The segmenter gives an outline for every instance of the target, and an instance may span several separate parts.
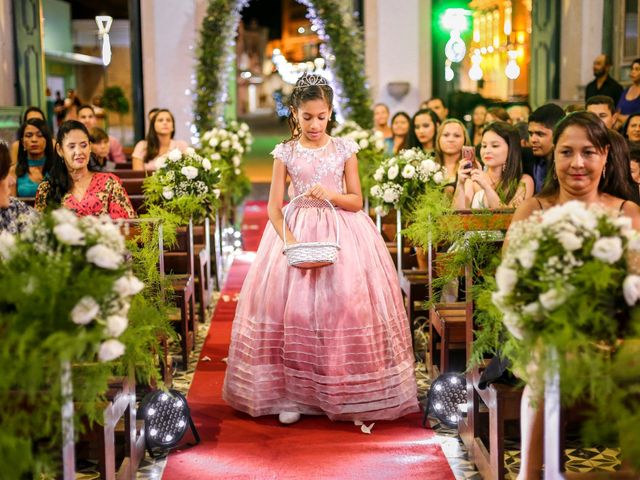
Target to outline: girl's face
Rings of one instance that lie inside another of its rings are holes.
[[[171,135],[174,130],[174,123],[170,113],[164,111],[158,113],[155,119],[154,126],[155,131],[159,135]]]
[[[382,106],[383,105],[379,105],[374,108],[373,114],[374,118],[374,125],[381,127],[387,127],[389,118],[389,112],[386,107]]]
[[[415,117],[414,124],[415,133],[418,140],[423,146],[432,145],[436,132],[436,127],[430,115],[428,114],[420,114]]]
[[[10,204],[10,194],[12,191],[15,184],[15,177],[9,173],[4,179],[0,180],[0,208],[8,208]]]
[[[633,63],[630,70],[630,79],[635,83],[639,82],[640,80],[640,64],[638,63]]]
[[[474,126],[478,126],[479,127],[484,125],[485,123],[485,117],[487,113],[487,110],[485,106],[476,106],[474,110],[473,109],[472,121]]]
[[[631,161],[630,164],[631,175],[634,182],[638,184],[640,184],[640,163],[636,161]]]
[[[81,170],[87,167],[91,151],[91,145],[88,136],[81,130],[70,130],[64,138],[61,144],[56,145],[57,152],[63,159],[69,171]]]
[[[599,150],[589,139],[584,128],[577,126],[569,126],[561,134],[555,147],[554,155],[556,172],[561,188],[575,196],[581,196],[597,190],[607,158],[608,147],[603,151]]]
[[[627,135],[630,141],[636,142],[640,142],[640,116],[633,116],[629,122],[627,130]]]
[[[445,154],[453,155],[460,154],[465,140],[463,129],[458,123],[448,123],[442,127],[442,133],[439,140],[441,151]]]
[[[406,136],[409,131],[410,124],[409,120],[402,115],[399,115],[393,120],[391,128],[392,128],[392,132],[394,136]]]
[[[509,149],[507,142],[499,135],[492,131],[489,131],[483,134],[481,143],[480,154],[484,164],[489,167],[499,167],[506,165]]]
[[[109,140],[105,139],[98,142],[92,143],[91,148],[92,152],[99,158],[104,158],[108,157],[109,151]]]
[[[324,99],[309,100],[301,104],[295,113],[296,118],[301,130],[302,134],[309,142],[314,143],[322,141],[326,133],[327,126],[331,116],[331,108]]]
[[[22,140],[23,146],[28,155],[29,158],[38,159],[44,155],[46,144],[46,139],[40,130],[36,127],[32,125],[27,125],[24,132]]]

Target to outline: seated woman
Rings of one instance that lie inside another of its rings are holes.
[[[521,155],[520,138],[517,130],[511,124],[497,120],[487,125],[484,130],[480,146],[480,155],[484,166],[484,170],[470,164],[461,164],[458,171],[456,188],[453,201],[455,209],[495,209],[505,207],[517,207],[525,200],[531,197],[534,192],[534,185],[533,180],[529,175],[523,174]]]
[[[35,106],[30,106],[24,112],[22,120],[21,125],[24,125],[28,120],[33,119],[38,119],[46,121],[45,115],[41,109]],[[19,148],[21,141],[16,139],[11,145],[11,165],[14,169],[18,159],[18,154]],[[20,135],[17,136],[20,138]]]
[[[392,118],[391,126],[392,138],[385,138],[386,150],[387,154],[394,155],[404,149],[408,148],[408,138],[411,120],[408,114],[402,111],[396,113]]]
[[[567,116],[556,126],[553,137],[554,151],[553,160],[550,167],[553,174],[541,192],[536,196],[524,201],[515,212],[512,223],[529,218],[534,211],[545,210],[572,200],[577,200],[590,204],[599,204],[610,209],[612,215],[622,215],[631,217],[633,228],[640,229],[640,207],[631,200],[637,196],[629,180],[630,175],[628,162],[613,153],[609,133],[603,123],[591,112],[577,112]],[[543,422],[544,402],[540,396],[541,392],[527,385],[523,394],[521,406],[521,437],[522,447],[519,480],[540,478],[542,463]]]
[[[24,203],[10,196],[15,183],[15,177],[10,174],[11,162],[9,147],[4,142],[0,141],[0,233],[6,232],[12,234],[21,233],[36,217],[36,212]]]
[[[631,142],[640,143],[640,113],[635,113],[630,115],[629,115],[621,130],[622,135]]]
[[[374,122],[373,131],[380,131],[385,139],[392,138],[392,132],[390,127],[388,123],[390,114],[389,109],[387,105],[383,103],[378,103],[374,105],[373,112],[373,118]]]
[[[34,197],[39,184],[48,173],[53,156],[53,146],[50,132],[47,125],[43,119],[28,119],[21,127],[19,133],[19,138],[18,157],[14,172],[17,179],[15,188],[12,192],[19,197]]]
[[[447,172],[446,179],[448,184],[455,185],[457,173],[463,152],[463,147],[470,146],[470,141],[467,130],[462,122],[456,119],[448,119],[442,122],[438,129],[435,143],[436,159],[438,163],[446,168]],[[471,154],[473,150],[472,146],[470,150]]]
[[[184,151],[188,146],[186,142],[173,139],[175,132],[175,123],[174,118],[170,111],[166,109],[160,109],[151,116],[150,124],[146,139],[137,143],[132,154],[132,168],[135,170],[143,170],[152,171],[156,169],[156,162],[157,158],[168,153],[172,150],[177,149]]]
[[[409,135],[409,148],[413,148],[417,147],[425,152],[434,154],[435,150],[435,140],[437,131],[440,125],[440,121],[437,115],[431,109],[419,109],[414,115],[411,120]]]
[[[93,172],[88,167],[91,151],[91,144],[89,134],[85,126],[77,121],[68,121],[61,126],[57,134],[56,154],[47,179],[42,182],[38,188],[35,205],[37,210],[42,211],[49,207],[61,205],[74,211],[78,216],[99,215],[108,214],[112,219],[123,218],[134,218],[135,214],[127,194],[116,176],[110,173]]]

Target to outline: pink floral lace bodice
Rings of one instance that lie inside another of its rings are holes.
[[[297,141],[278,144],[272,153],[275,158],[281,160],[285,165],[293,183],[296,196],[305,192],[312,186],[318,183],[331,190],[343,193],[343,184],[344,164],[351,156],[359,150],[358,145],[351,139],[331,137],[323,147],[313,149],[304,147]]]

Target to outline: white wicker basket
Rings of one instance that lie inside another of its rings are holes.
[[[286,255],[289,265],[300,268],[314,268],[321,267],[333,264],[336,261],[339,248],[339,223],[337,214],[333,205],[327,200],[325,200],[332,209],[336,223],[336,242],[314,242],[298,243],[291,245],[287,245],[286,238],[286,230],[288,214],[295,202],[306,196],[303,194],[295,197],[291,200],[284,210],[283,231],[284,246],[283,253]]]

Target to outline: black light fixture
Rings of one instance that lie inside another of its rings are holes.
[[[192,419],[186,399],[180,392],[171,389],[167,391],[158,390],[147,394],[142,401],[140,408],[140,412],[145,424],[145,439],[146,447],[151,457],[166,454],[180,443],[190,426],[196,445],[201,441]]]
[[[426,426],[427,418],[430,413],[443,424],[450,428],[456,428],[461,415],[459,405],[467,403],[466,380],[463,374],[452,372],[440,375],[432,384],[427,397],[427,404],[424,412],[423,421],[423,426]]]

